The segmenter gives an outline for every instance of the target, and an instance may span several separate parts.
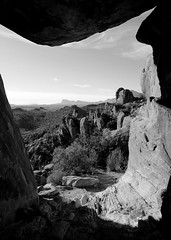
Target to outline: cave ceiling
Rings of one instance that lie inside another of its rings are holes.
[[[135,17],[148,10],[157,6],[159,1],[155,0],[14,0],[0,0],[0,23],[4,26],[25,38],[35,43],[44,45],[57,46],[67,43],[82,40],[96,33],[104,31],[108,29],[119,25],[134,17]]]

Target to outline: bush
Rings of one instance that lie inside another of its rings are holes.
[[[128,161],[129,151],[128,145],[129,137],[129,128],[122,128],[118,130],[117,129],[113,136],[109,137],[109,154],[107,160],[107,170],[110,171],[122,171],[122,172],[126,170]]]
[[[96,164],[97,160],[97,155],[95,151],[96,150],[90,149],[76,142],[73,142],[70,146],[64,149],[64,148],[59,147],[54,150],[53,160],[54,166],[54,170],[60,170],[67,173],[68,174],[75,174],[77,175],[87,173],[92,173],[92,166],[93,168]]]
[[[47,183],[51,183],[55,185],[61,185],[62,184],[62,180],[63,176],[67,175],[62,171],[60,170],[55,170],[48,176],[47,181]]]
[[[107,159],[107,170],[108,172],[111,171],[124,172],[126,170],[128,161],[128,157],[126,153],[122,151],[118,146],[114,151],[111,152]]]

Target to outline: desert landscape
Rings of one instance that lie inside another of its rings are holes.
[[[152,53],[147,56],[138,81],[141,87],[141,92],[121,85],[116,89],[105,88],[105,92],[106,100],[93,101],[93,94],[87,95],[90,100],[86,101],[79,99],[75,100],[64,98],[59,102],[39,104],[9,103],[8,97],[10,93],[4,89],[9,86],[5,81],[4,74],[0,75],[0,239],[5,240],[13,239],[18,240],[43,240],[47,239],[72,240],[128,239],[135,240],[165,240],[170,239],[171,197],[170,191],[171,147],[171,92],[170,65],[171,61],[170,36],[170,9],[168,3],[154,0],[122,1],[105,1],[97,0],[89,2],[84,0],[66,1],[19,1],[15,2],[3,0],[0,4],[1,14],[0,20],[2,25],[17,33],[26,39],[37,44],[34,50],[40,45],[56,46],[67,45],[61,50],[65,55],[72,45],[80,55],[79,48],[83,49],[85,56],[89,54],[90,44],[97,54],[104,51],[104,63],[110,54],[111,44],[116,45],[121,41],[121,35],[125,39],[125,33],[129,32],[129,28],[120,33],[119,38],[109,37],[102,32],[107,29],[116,28],[125,22],[149,10],[149,14],[137,29],[136,39],[140,42],[151,46]],[[58,88],[63,88],[77,89],[77,96],[82,96],[85,91],[92,92],[93,86],[89,82],[71,83],[69,78],[67,84],[55,77],[53,83],[58,84]],[[56,97],[54,92],[45,96],[46,92],[35,92],[31,97]],[[88,42],[78,42],[96,33],[102,34]],[[46,85],[43,79],[37,87],[48,90],[51,82]],[[102,92],[101,83],[95,80],[94,85],[97,92]],[[0,35],[17,40],[18,37],[0,31]],[[18,96],[27,96],[27,92],[21,92],[17,90]],[[32,59],[34,67],[39,71],[39,64]],[[31,83],[23,80],[26,88],[30,87]],[[137,61],[138,47],[133,51]],[[20,68],[15,71],[20,74],[23,68],[21,63]],[[95,62],[92,70],[92,76],[96,68]],[[51,61],[47,54],[44,61]],[[131,53],[127,51],[121,54],[125,56]],[[101,39],[103,48],[98,47]],[[141,54],[146,50],[141,47]],[[113,93],[109,98],[107,92]]]

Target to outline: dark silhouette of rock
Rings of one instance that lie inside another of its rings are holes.
[[[158,5],[152,12],[142,23],[138,31],[136,36],[138,41],[151,45],[153,49],[154,64],[157,66],[157,74],[158,76],[161,89],[161,98],[162,98],[160,102],[161,104],[166,106],[171,107],[171,67],[170,69],[171,63],[171,37],[170,39],[171,33],[171,15],[170,6],[168,1],[164,2],[161,1]]]
[[[0,77],[0,110],[1,114],[0,121],[0,194],[0,228],[6,224],[15,220],[16,214],[17,211],[22,208],[33,207],[37,205],[38,199],[37,190],[33,174],[30,163],[28,159],[20,133],[18,128],[14,121],[12,111],[6,97],[4,88],[1,76]]]
[[[134,101],[134,97],[132,92],[131,91],[127,89],[122,89],[124,90],[120,90],[118,93],[118,98],[116,99],[116,103],[118,104],[122,104],[121,105],[126,103]]]
[[[113,1],[96,0],[92,1],[82,0],[72,1],[74,0],[54,1],[42,1],[32,0],[31,2],[26,0],[21,1],[5,0],[0,0],[0,23],[6,27],[14,31],[24,37],[36,43],[50,45],[52,46],[59,45],[69,42],[78,41],[90,36],[95,33],[100,32],[118,25],[154,7],[159,2],[156,0],[138,0],[134,1],[130,0],[124,1],[118,0],[120,1],[112,0]]]

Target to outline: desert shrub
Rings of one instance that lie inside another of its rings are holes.
[[[97,154],[96,153],[93,149],[89,149],[86,147],[74,141],[71,145],[66,148],[59,147],[54,150],[53,159],[54,166],[54,170],[60,170],[67,173],[68,174],[74,174],[78,175],[84,173],[91,173],[92,171],[92,167],[96,165],[97,158]]]
[[[61,144],[59,144],[58,135],[46,133],[42,137],[31,142],[25,145],[28,153],[28,155],[34,170],[39,169],[45,165],[51,162],[53,157],[53,150]]]
[[[129,138],[129,128],[122,128],[118,130],[117,129],[113,136],[109,137],[108,141],[109,145],[109,153],[107,159],[107,165],[106,167],[108,171],[125,171],[127,167],[129,152],[128,144]]]
[[[20,116],[17,122],[17,123],[20,129],[21,128],[26,129],[26,130],[30,130],[36,128],[36,123],[33,115],[32,115],[28,113],[24,113],[21,115]]]
[[[64,176],[67,174],[60,170],[54,170],[47,178],[47,183],[51,183],[55,185],[61,185],[62,184],[62,180],[63,176]]]
[[[107,171],[114,171],[123,172],[126,170],[128,159],[128,157],[125,151],[124,153],[118,146],[115,150],[110,153],[107,159]]]
[[[112,120],[107,123],[106,128],[110,129],[111,130],[116,130],[117,128],[117,118],[116,118]]]

